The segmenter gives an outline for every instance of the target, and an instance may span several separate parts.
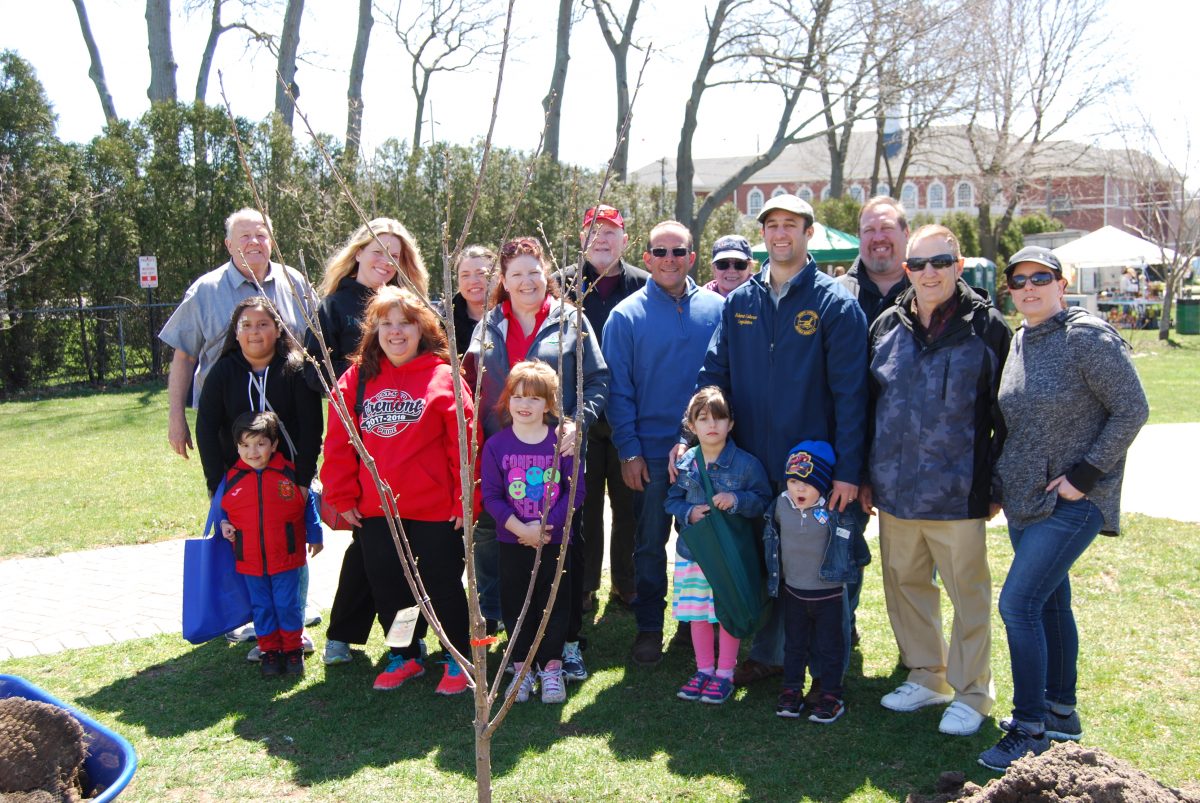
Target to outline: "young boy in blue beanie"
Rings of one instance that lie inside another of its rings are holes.
[[[853,574],[852,525],[826,506],[826,498],[830,492],[835,455],[831,445],[822,441],[802,441],[788,452],[785,469],[787,487],[768,511],[764,536],[768,569],[768,589],[772,596],[782,595],[784,601],[785,639],[783,689],[778,699],[776,713],[783,718],[799,718],[806,707],[804,692],[805,669],[811,663],[814,677],[820,678],[820,694],[808,709],[808,720],[826,725],[835,721],[845,712],[842,684],[846,664],[844,584]]]

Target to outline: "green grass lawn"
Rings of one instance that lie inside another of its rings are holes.
[[[778,719],[772,712],[778,688],[772,680],[741,691],[723,707],[675,700],[674,691],[691,672],[690,651],[669,655],[657,669],[638,669],[624,661],[635,631],[631,614],[608,611],[586,630],[593,642],[586,655],[593,677],[571,688],[566,706],[546,706],[536,701],[515,707],[498,734],[494,751],[495,792],[500,800],[902,800],[910,792],[930,793],[941,770],[960,770],[980,784],[994,776],[974,761],[1000,735],[992,719],[975,738],[946,737],[937,733],[938,709],[900,715],[880,708],[877,699],[903,680],[884,607],[877,563],[869,567],[860,612],[861,652],[855,651],[847,680],[848,714],[832,726]],[[296,684],[264,681],[243,658],[245,649],[216,642],[195,648],[170,635],[104,647],[0,663],[0,672],[22,675],[66,701],[81,706],[134,742],[140,767],[124,798],[132,801],[191,800],[468,800],[474,795],[470,700],[433,695],[440,668],[390,694],[370,690],[382,646],[378,633],[351,665],[328,668],[310,660],[308,676]],[[1130,515],[1122,538],[1100,538],[1078,563],[1072,579],[1082,637],[1079,696],[1086,744],[1104,748],[1174,786],[1195,780],[1200,744],[1194,737],[1200,706],[1200,526]],[[1003,629],[997,617],[992,632],[998,715],[1009,710],[1011,687]],[[1004,535],[994,529],[988,536],[996,595],[1012,555]]]
[[[185,462],[169,449],[166,439],[167,402],[165,384],[153,383],[124,389],[0,403],[0,509],[7,513],[0,521],[0,558],[47,555],[99,546],[150,542],[193,535],[204,523],[207,501],[198,454]],[[1158,341],[1156,331],[1123,331],[1134,347],[1134,359],[1151,404],[1150,423],[1200,422],[1200,336],[1175,336],[1170,344]],[[188,413],[194,429],[193,410]]]

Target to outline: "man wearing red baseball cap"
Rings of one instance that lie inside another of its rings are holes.
[[[633,540],[635,527],[632,493],[622,481],[620,460],[611,439],[611,428],[604,415],[588,430],[585,474],[587,495],[583,509],[584,576],[581,584],[587,604],[593,605],[599,587],[604,550],[603,508],[606,485],[612,512],[610,543],[611,597],[614,602],[628,607],[634,595]],[[622,260],[629,241],[622,212],[611,206],[602,204],[588,209],[584,215],[580,235],[582,265],[568,266],[558,277],[567,298],[581,305],[598,340],[611,311],[620,302],[645,286],[650,274]]]

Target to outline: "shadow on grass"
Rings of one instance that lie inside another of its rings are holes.
[[[774,716],[778,679],[766,680],[740,691],[724,706],[712,706],[678,700],[674,693],[695,668],[690,649],[670,651],[659,666],[647,669],[625,664],[635,631],[631,614],[609,614],[587,630],[592,645],[585,654],[592,680],[568,687],[573,706],[543,705],[535,699],[514,707],[494,738],[492,776],[498,785],[531,762],[546,761],[547,793],[576,771],[637,781],[648,764],[663,760],[675,777],[737,784],[740,798],[754,800],[839,800],[873,788],[899,798],[912,791],[928,791],[942,770],[961,770],[981,784],[993,776],[976,764],[976,756],[999,736],[990,719],[978,736],[959,739],[938,734],[939,707],[903,715],[881,709],[877,700],[905,678],[901,667],[876,677],[863,677],[861,656],[855,651],[846,682],[847,714],[828,727]],[[219,639],[116,681],[79,701],[86,707],[111,713],[121,722],[143,728],[152,737],[170,739],[209,729],[232,716],[232,733],[241,741],[262,743],[270,754],[293,765],[293,781],[302,787],[350,779],[365,768],[387,768],[399,763],[431,761],[438,769],[465,782],[446,796],[461,795],[474,779],[473,709],[467,695],[445,699],[433,693],[443,669],[430,660],[425,675],[388,694],[372,690],[373,677],[382,669],[382,650],[372,641],[377,658],[357,651],[351,664],[329,667],[310,657],[305,679],[259,678],[258,667],[244,661],[245,645],[233,649]],[[575,739],[601,741],[599,749],[554,751],[557,744]],[[891,637],[890,632],[869,634],[875,640]],[[493,673],[500,656],[493,652]],[[574,762],[588,761],[581,771]]]

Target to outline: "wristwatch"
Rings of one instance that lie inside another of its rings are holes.
[[[626,458],[622,459],[622,463],[625,464],[633,462],[633,461],[641,459],[643,457],[640,455],[636,455]]]

